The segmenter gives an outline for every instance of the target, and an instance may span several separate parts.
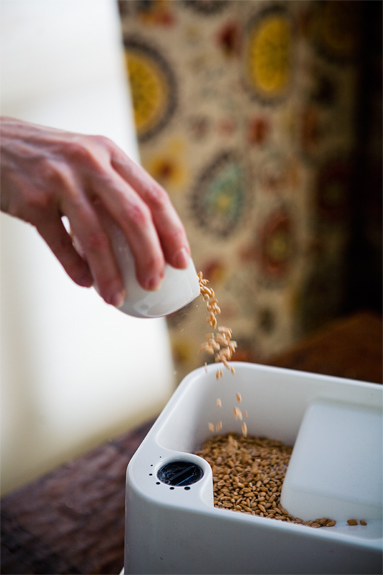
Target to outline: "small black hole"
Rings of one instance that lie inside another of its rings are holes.
[[[170,487],[170,490],[174,490],[175,489],[172,485],[172,487]]]
[[[156,485],[160,485],[160,482],[156,482]]]
[[[175,461],[168,463],[161,467],[157,474],[158,479],[165,484],[175,486],[187,486],[195,483],[203,477],[203,472],[201,468],[194,463],[185,461]]]
[[[184,487],[185,490],[188,490],[192,489],[188,486]]]
[[[150,473],[149,476],[152,476],[154,474]]]

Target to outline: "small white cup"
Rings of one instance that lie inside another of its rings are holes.
[[[135,270],[135,262],[122,230],[113,223],[108,221],[108,230],[118,265],[122,275],[126,293],[126,297],[123,304],[117,309],[131,316],[141,318],[156,318],[168,315],[182,308],[200,295],[200,288],[197,273],[191,257],[187,268],[180,270],[166,264],[164,277],[160,287],[157,291],[149,291],[142,288],[137,281]]]

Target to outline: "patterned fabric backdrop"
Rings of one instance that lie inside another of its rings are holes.
[[[119,3],[127,65],[143,166],[166,188],[186,227],[196,268],[209,279],[223,311],[218,323],[230,326],[239,345],[236,359],[257,361],[283,349],[338,313],[343,294],[345,253],[349,236],[348,202],[352,155],[355,143],[355,112],[357,79],[358,27],[358,3],[341,1],[182,0],[126,0]],[[209,360],[197,352],[207,330],[203,300],[168,319],[178,378]]]

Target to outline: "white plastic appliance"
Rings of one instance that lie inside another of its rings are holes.
[[[245,363],[234,363],[235,375],[226,370],[222,379],[215,379],[217,364],[195,370],[183,380],[132,459],[127,470],[126,497],[125,573],[216,574],[382,573],[382,385]],[[242,395],[241,408],[248,410],[248,434],[280,440],[294,447],[280,501],[290,513],[303,519],[314,519],[325,516],[336,520],[336,526],[317,529],[214,507],[212,473],[209,464],[194,453],[210,435],[208,423],[223,422],[222,434],[232,431],[241,433],[241,422],[234,419],[233,408],[236,404],[236,391]],[[367,526],[346,524],[350,518],[367,520]],[[216,405],[218,396],[222,402],[221,409]],[[174,467],[181,471],[171,472]]]

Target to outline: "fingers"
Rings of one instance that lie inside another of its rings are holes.
[[[165,269],[165,259],[150,209],[134,190],[116,173],[113,179],[109,179],[108,193],[103,195],[102,202],[93,204],[97,209],[100,218],[108,231],[109,215],[117,223],[123,232],[128,242],[134,258],[136,275],[138,281],[145,290],[155,290],[159,288],[163,278]],[[104,217],[106,212],[108,217]]]
[[[125,296],[123,281],[112,248],[110,239],[100,220],[97,215],[96,209],[89,203],[85,197],[79,197],[76,202],[63,201],[62,210],[69,220],[72,232],[78,241],[85,259],[89,266],[94,280],[103,299],[109,304],[118,307],[123,303]]]
[[[138,194],[143,201],[148,207],[161,244],[166,261],[175,268],[185,269],[188,265],[190,257],[190,248],[184,227],[165,190],[144,170],[123,154],[121,150],[117,149],[112,157],[112,166],[122,177]]]
[[[74,248],[71,239],[64,226],[58,213],[57,216],[49,219],[45,217],[36,227],[41,235],[73,281],[83,287],[91,287],[93,284],[93,279],[87,262],[81,257]]]
[[[97,214],[98,221],[109,236],[111,231],[107,224],[110,216],[121,229],[131,249],[135,262],[136,278],[143,288],[149,290],[155,290],[159,288],[165,272],[165,257],[169,256],[169,240],[162,246],[162,230],[157,229],[157,222],[151,206],[140,195],[135,188],[114,169],[111,160],[115,152],[127,158],[119,148],[112,142],[104,137],[97,136],[84,143],[77,142],[74,150],[76,159],[82,166],[82,177],[80,185],[77,179],[77,186],[83,189],[86,201]],[[64,212],[69,218],[74,229],[73,217],[78,213],[78,206],[74,204],[71,217],[68,206]],[[95,236],[91,243],[102,241],[101,237]],[[168,199],[166,204],[177,216]],[[91,259],[87,258],[92,270],[93,266]],[[177,264],[179,266],[180,256],[178,257]],[[87,168],[83,167],[86,161]],[[81,242],[85,250],[84,242]]]

